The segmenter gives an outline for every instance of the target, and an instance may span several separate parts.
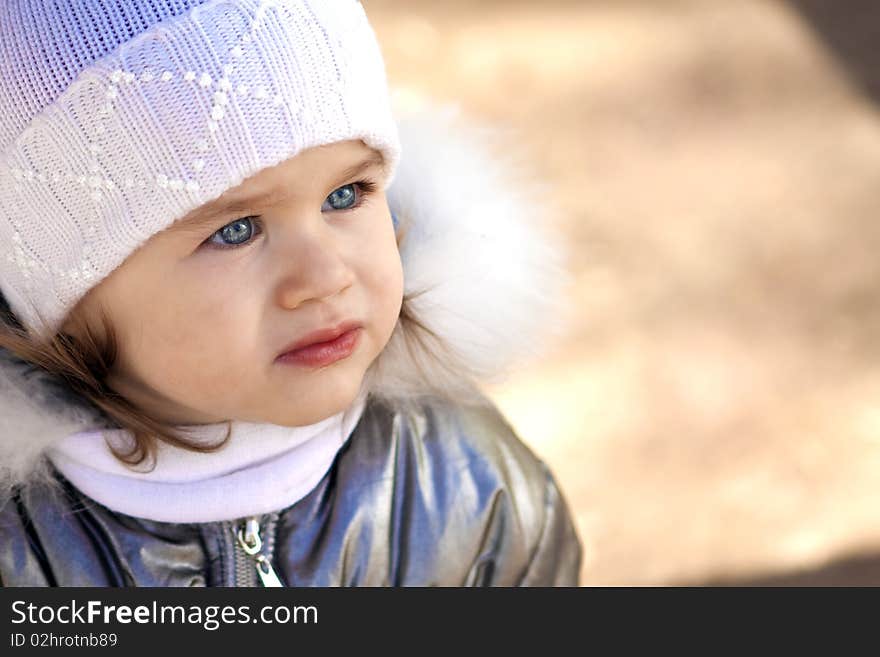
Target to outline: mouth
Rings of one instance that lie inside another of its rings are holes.
[[[279,363],[309,367],[322,367],[348,357],[354,352],[362,332],[362,326],[359,322],[347,321],[334,327],[322,329],[308,334],[296,342],[289,345],[274,360]]]

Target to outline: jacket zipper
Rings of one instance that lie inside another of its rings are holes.
[[[254,568],[262,585],[266,587],[280,587],[284,586],[271,564],[269,557],[263,550],[263,542],[260,531],[259,517],[252,516],[232,526],[236,541],[235,560],[235,572],[236,586],[251,586],[255,585]]]

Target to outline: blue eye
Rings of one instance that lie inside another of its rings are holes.
[[[358,189],[357,184],[348,184],[333,191],[325,200],[325,206],[329,205],[330,208],[322,207],[322,210],[339,210],[348,209],[357,205],[359,199],[358,194]]]
[[[254,235],[259,234],[258,227],[254,217],[245,217],[236,220],[218,230],[206,241],[214,247],[223,248],[235,248],[243,245],[249,242]]]
[[[222,227],[209,237],[203,244],[209,248],[222,249],[231,249],[243,247],[253,242],[253,238],[263,232],[262,222],[259,216],[248,216],[236,220]],[[362,180],[337,188],[327,197],[321,207],[321,212],[328,212],[348,210],[356,208],[367,198],[377,190],[377,184],[368,180]]]

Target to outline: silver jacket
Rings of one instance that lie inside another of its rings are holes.
[[[400,120],[403,154],[393,185],[387,190],[389,203],[404,230],[400,247],[406,291],[421,322],[446,345],[434,351],[431,341],[415,339],[401,322],[365,377],[368,405],[353,433],[319,486],[292,506],[261,517],[232,522],[177,524],[148,521],[113,512],[83,495],[51,468],[45,452],[68,433],[102,426],[103,418],[56,379],[0,350],[0,579],[4,585],[116,586],[355,585],[577,585],[581,551],[566,504],[548,469],[519,439],[498,412],[476,391],[475,382],[496,379],[523,356],[535,355],[543,337],[561,327],[564,282],[558,250],[540,230],[547,216],[539,189],[514,176],[515,169],[491,151],[492,134],[463,124],[447,111]]]
[[[306,497],[290,507],[256,519],[264,554],[282,583],[291,586],[540,586],[577,585],[581,550],[564,501],[547,468],[521,443],[494,408],[425,403],[406,414],[395,412],[380,401],[370,401],[351,438],[322,482]],[[235,536],[245,521],[180,524],[147,521],[114,513],[67,486],[15,495],[0,513],[0,576],[5,586],[251,586],[259,584],[257,564]]]

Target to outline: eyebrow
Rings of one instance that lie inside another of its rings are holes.
[[[215,224],[221,217],[241,213],[253,208],[258,201],[278,202],[286,198],[290,195],[284,192],[280,193],[276,190],[269,194],[259,194],[223,202],[217,199],[207,204],[193,216],[187,219],[181,219],[170,226],[170,230],[191,231],[197,231],[209,225]],[[372,168],[384,166],[384,160],[380,153],[373,151],[370,155],[342,171],[337,180],[337,184],[342,181],[359,175]]]

